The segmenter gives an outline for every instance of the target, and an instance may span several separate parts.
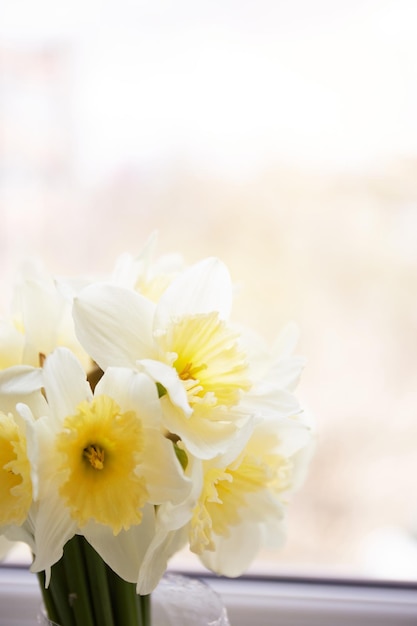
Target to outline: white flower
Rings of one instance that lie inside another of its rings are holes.
[[[135,367],[148,373],[160,386],[161,392],[167,394],[162,398],[165,426],[169,431],[182,439],[191,453],[204,458],[209,458],[226,451],[239,429],[251,416],[240,408],[239,403],[242,396],[250,387],[247,358],[240,344],[239,335],[228,323],[232,301],[232,284],[227,268],[218,259],[210,258],[192,266],[179,275],[164,292],[156,305],[132,290],[104,284],[92,285],[81,292],[74,302],[74,316],[77,334],[83,345],[103,370],[111,366]]]
[[[257,424],[247,443],[237,456],[222,455],[214,459],[202,462],[202,488],[194,508],[189,528],[189,538],[191,550],[198,554],[205,566],[219,574],[230,576],[237,576],[243,573],[263,545],[273,539],[274,547],[278,547],[285,537],[284,528],[285,509],[289,496],[299,484],[301,474],[308,460],[306,452],[311,446],[311,429],[297,419],[282,418],[274,422],[268,419]]]
[[[252,385],[250,390],[242,396],[241,405],[242,409],[264,419],[276,419],[284,417],[289,417],[299,414],[302,410],[299,401],[293,392],[298,383],[302,371],[305,365],[305,358],[294,354],[298,339],[299,332],[297,327],[293,322],[283,328],[271,348],[267,346],[264,340],[256,334],[245,329],[242,333],[242,342],[248,355],[249,368]]]
[[[157,302],[162,294],[174,279],[184,268],[184,262],[182,257],[177,254],[165,255],[155,260],[153,260],[157,237],[155,232],[149,239],[139,256],[135,257],[127,253],[123,254],[117,261],[111,278],[111,282],[117,285],[132,289],[140,293],[152,301]]]
[[[0,370],[22,363],[23,359],[24,343],[24,336],[16,327],[12,320],[0,320]]]
[[[0,320],[0,370],[11,366],[24,364],[36,367],[42,365],[44,358],[59,346],[67,346],[82,360],[86,369],[91,367],[91,361],[81,347],[75,336],[71,313],[72,309],[72,294],[69,286],[59,282],[46,272],[40,263],[28,262],[22,269],[20,280],[15,290],[11,320]]]
[[[287,325],[271,348],[253,332],[233,326],[231,320],[233,287],[226,265],[212,257],[185,269],[179,255],[152,260],[156,237],[152,237],[139,257],[121,256],[108,282],[57,282],[37,265],[28,266],[16,295],[12,320],[0,322],[0,536],[27,542],[34,554],[33,571],[45,571],[48,586],[52,565],[61,558],[66,544],[75,534],[83,535],[108,565],[124,580],[136,583],[138,594],[151,593],[166,569],[169,558],[187,543],[209,569],[231,577],[242,574],[264,543],[280,544],[283,540],[286,506],[292,493],[303,482],[313,447],[313,428],[294,394],[305,360],[293,354],[299,334],[294,324]]]
[[[32,463],[32,455],[34,446],[30,424],[18,414],[15,404],[24,399],[34,412],[43,412],[46,406],[45,400],[41,392],[42,378],[40,370],[29,366],[14,366],[0,372],[0,532],[12,541],[24,541],[34,548],[34,520],[37,508],[33,501],[33,496],[37,486],[37,482]]]
[[[18,416],[0,411],[0,491],[1,495],[0,506],[0,528],[11,526],[21,526],[27,519],[32,502],[32,486],[30,461],[28,457],[26,435],[24,423]]]
[[[48,413],[33,421],[34,437],[37,443],[34,464],[38,477],[38,490],[35,496],[38,506],[35,530],[35,550],[34,571],[48,570],[61,556],[65,543],[76,533],[84,535],[103,558],[122,576],[136,582],[145,547],[150,543],[154,530],[154,506],[166,501],[178,502],[186,498],[190,489],[189,481],[185,478],[171,442],[163,437],[160,426],[160,405],[155,385],[146,375],[124,368],[109,369],[97,385],[93,395],[80,364],[67,349],[60,348],[46,359],[43,370],[44,387],[49,407]],[[18,405],[21,414],[29,420],[30,412],[25,404]],[[135,544],[135,550],[128,547]]]

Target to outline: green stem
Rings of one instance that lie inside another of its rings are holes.
[[[64,551],[64,559],[63,559],[68,581],[69,598],[74,614],[76,622],[76,626],[95,626],[90,597],[90,591],[88,583],[83,555],[80,543],[80,537],[74,536],[66,545]]]
[[[151,595],[144,595],[142,596],[138,596],[141,609],[142,619],[142,626],[151,626]]]
[[[46,588],[45,585],[45,581],[46,579],[44,570],[37,574],[43,601],[47,614],[50,620],[57,622],[59,619],[59,614],[56,609],[54,601],[50,587]]]
[[[75,536],[65,545],[63,558],[51,567],[51,578],[49,587],[45,590],[45,573],[41,572],[38,576],[45,606],[49,619],[63,626],[151,626],[151,595],[142,596],[136,595],[136,585],[123,580],[110,568],[83,537]]]
[[[108,583],[111,595],[114,613],[117,617],[117,624],[125,626],[144,626],[142,619],[142,615],[137,602],[136,587],[134,583],[127,582],[122,579],[108,567],[107,571]]]
[[[62,626],[76,626],[71,605],[70,607],[69,596],[68,583],[64,565],[64,559],[63,558],[51,567],[51,578],[48,590],[50,594],[56,610],[53,617],[48,613],[48,617]]]
[[[108,579],[106,571],[108,567],[103,560],[86,540],[83,540],[82,545],[84,554],[84,558],[88,573],[91,596],[93,604],[95,617],[95,623],[101,626],[115,626],[112,607],[110,597],[110,592],[108,584]]]

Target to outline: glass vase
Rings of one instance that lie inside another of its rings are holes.
[[[152,626],[194,626],[230,626],[226,610],[219,595],[207,584],[199,579],[175,574],[165,574],[155,591],[151,594],[152,618]],[[38,617],[38,625],[43,626],[60,626],[47,618],[43,610]]]

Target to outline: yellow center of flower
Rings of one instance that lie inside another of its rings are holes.
[[[64,419],[64,429],[57,437],[57,449],[62,455],[62,464],[60,468],[64,477],[60,490],[61,495],[69,508],[74,519],[82,526],[91,520],[110,526],[115,534],[141,522],[142,516],[141,510],[148,499],[145,479],[138,473],[144,447],[143,430],[140,418],[132,411],[122,413],[116,402],[108,396],[101,395],[88,402],[81,403],[77,408],[77,413]]]
[[[213,534],[228,537],[230,533],[230,528],[239,524],[244,514],[244,509],[249,506],[248,495],[265,490],[281,491],[288,485],[290,466],[287,460],[277,455],[269,455],[263,459],[249,454],[242,457],[241,463],[225,468],[211,468],[205,473],[203,489],[198,502],[193,511],[190,527],[190,546],[192,551],[199,554],[206,550],[215,550]]]
[[[83,452],[84,456],[89,462],[94,469],[98,469],[100,470],[104,468],[104,449],[101,448],[95,445],[90,445],[85,448]]]
[[[30,475],[30,465],[26,451],[26,440],[11,414],[6,415],[0,411],[0,525],[11,524],[21,525],[26,519],[32,500],[32,485]]]
[[[227,326],[225,322],[219,318],[218,313],[214,313],[186,316],[171,324],[165,333],[158,338],[160,347],[166,354],[170,354],[173,367],[175,368],[187,391],[190,405],[208,401],[212,404],[230,407],[238,403],[240,391],[247,391],[250,387],[246,355],[238,344],[239,335]]]

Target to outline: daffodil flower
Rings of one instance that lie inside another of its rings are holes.
[[[251,331],[236,327],[231,320],[233,289],[227,266],[214,257],[184,269],[183,259],[179,255],[153,260],[154,235],[137,258],[122,256],[104,283],[82,278],[78,281],[56,281],[37,264],[27,265],[15,295],[11,319],[0,321],[0,538],[24,541],[30,546],[34,559],[31,571],[45,573],[46,599],[53,599],[58,588],[67,599],[71,590],[61,588],[60,565],[52,568],[64,556],[62,563],[66,572],[93,555],[86,539],[106,565],[106,584],[101,588],[105,599],[114,579],[110,569],[124,580],[135,585],[142,596],[151,593],[165,571],[170,557],[187,544],[211,571],[230,576],[240,576],[264,544],[278,548],[285,535],[286,506],[293,492],[303,481],[314,444],[313,427],[294,394],[305,361],[295,354],[298,332],[294,324],[287,325],[272,346]],[[84,624],[87,613],[100,622],[109,612],[100,613],[101,602],[84,607],[75,619]],[[131,593],[132,621],[137,621],[134,585],[122,585],[121,591]],[[51,602],[48,609],[58,623],[61,603]],[[103,574],[104,566],[99,557],[92,560]],[[147,600],[139,609],[146,622]]]
[[[136,257],[126,253],[119,257],[111,276],[111,282],[117,285],[132,289],[143,295],[152,301],[157,302],[163,293],[174,279],[184,268],[184,262],[182,257],[178,254],[165,255],[155,260],[153,258],[157,240],[157,234],[153,233],[145,245],[141,253]]]
[[[32,503],[32,492],[31,469],[27,451],[26,435],[24,425],[18,416],[0,411],[0,491],[1,495],[0,506],[0,527],[21,526],[27,517]]]
[[[38,479],[38,487],[35,496],[38,506],[35,530],[35,550],[34,571],[46,570],[61,557],[64,545],[75,533],[83,534],[98,552],[123,578],[136,582],[141,561],[154,533],[155,507],[165,501],[178,502],[186,498],[191,486],[189,481],[184,475],[171,442],[164,437],[161,431],[160,403],[154,382],[144,374],[124,368],[112,368],[105,372],[93,395],[81,365],[68,349],[60,348],[46,359],[43,369],[43,382],[48,405],[48,413],[31,421],[36,451],[33,462]],[[19,404],[17,409],[29,423],[31,411],[27,405]]]
[[[45,357],[53,351],[57,346],[68,346],[82,361],[86,369],[92,366],[91,360],[81,347],[75,336],[71,313],[72,309],[72,290],[70,286],[56,280],[46,272],[40,263],[34,261],[26,263],[22,270],[20,280],[15,288],[11,318],[6,320],[0,320],[0,370],[17,365],[24,364],[36,367],[41,366]]]
[[[112,366],[132,367],[146,372],[161,387],[165,428],[183,440],[191,453],[202,458],[209,458],[226,451],[237,432],[251,416],[239,406],[242,395],[251,388],[246,354],[241,347],[239,333],[228,324],[232,301],[232,284],[227,268],[217,259],[209,258],[187,269],[177,277],[163,293],[156,305],[135,291],[107,284],[95,284],[80,292],[74,303],[74,316],[77,334],[82,344],[103,370]]]
[[[14,366],[23,362],[24,341],[24,336],[18,329],[12,320],[0,320],[0,370],[4,370],[9,367]]]
[[[298,420],[283,417],[274,423],[269,419],[257,424],[247,443],[234,459],[230,453],[201,462],[202,487],[194,508],[189,526],[189,541],[191,550],[198,554],[205,566],[219,574],[235,577],[243,573],[264,543],[278,547],[285,537],[285,506],[291,493],[300,485],[301,469],[306,464],[301,455],[310,445],[312,439],[310,427]]]
[[[29,366],[14,366],[0,372],[0,533],[5,535],[9,540],[26,542],[30,547],[34,548],[34,520],[36,516],[36,506],[33,501],[34,493],[36,486],[36,478],[31,461],[34,443],[32,439],[30,425],[21,417],[16,409],[17,403],[24,399],[34,412],[43,412],[46,407],[46,402],[41,392],[42,378],[40,370]]]
[[[245,329],[242,333],[242,342],[248,355],[249,369],[253,387],[241,398],[241,408],[246,411],[262,418],[276,420],[282,418],[296,416],[302,412],[302,408],[294,392],[305,364],[305,358],[294,354],[299,334],[298,327],[293,323],[289,323],[282,329],[272,346],[268,347],[263,339],[256,334]]]

